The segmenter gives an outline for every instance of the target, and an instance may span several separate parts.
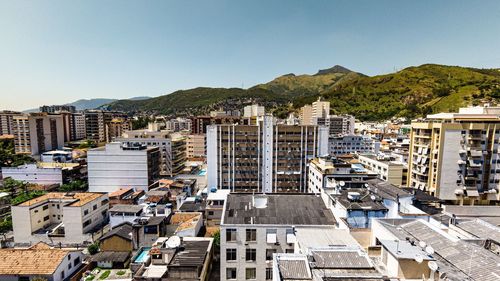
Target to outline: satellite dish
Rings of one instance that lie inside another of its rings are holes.
[[[363,185],[368,188],[370,186],[368,185],[370,184],[366,183]]]
[[[422,263],[424,259],[423,258],[420,254],[416,254],[415,258],[414,258],[416,262],[420,264]]]
[[[376,197],[374,195],[370,195],[371,200],[374,201],[376,200]]]
[[[431,246],[427,246],[425,249],[426,253],[430,255],[433,255],[434,254],[434,250]]]
[[[427,244],[423,241],[420,241],[419,244],[420,247],[424,249],[425,249],[426,245]]]
[[[437,271],[439,268],[439,267],[435,261],[429,261],[428,263],[428,267],[433,271]]]
[[[345,182],[344,181],[340,181],[339,184],[341,187],[345,186]]]
[[[169,248],[176,248],[180,246],[181,242],[180,238],[177,236],[172,236],[165,242],[165,246]]]

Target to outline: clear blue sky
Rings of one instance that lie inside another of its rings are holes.
[[[43,104],[61,104],[81,98],[127,98],[135,96],[155,96],[197,86],[246,87],[265,82],[285,73],[309,73],[338,64],[369,75],[384,74],[407,66],[428,63],[435,63],[489,68],[500,67],[500,1],[332,1],[237,1],[188,1],[42,1],[0,0],[0,109],[27,109]]]

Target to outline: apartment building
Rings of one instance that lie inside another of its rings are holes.
[[[81,193],[72,193],[52,192],[16,205],[11,206],[14,237],[14,242],[18,244],[23,244],[36,243],[41,241],[49,244],[56,245],[60,243],[65,244],[73,244],[92,243],[97,235],[109,222],[108,207],[108,195],[104,193],[87,192]]]
[[[330,131],[329,131],[331,136],[346,135],[352,135],[354,134],[355,120],[354,116],[350,115],[330,115],[329,118],[329,125]]]
[[[366,168],[371,171],[378,174],[380,179],[381,179],[397,186],[407,186],[407,177],[408,169],[406,165],[400,162],[395,161],[380,155],[370,154],[360,154],[358,158],[359,162]]]
[[[378,153],[380,149],[380,142],[374,140],[370,138],[365,136],[355,135],[344,135],[342,136],[331,136],[329,139],[329,154],[333,156],[337,155],[350,154],[373,153]]]
[[[52,150],[61,149],[64,145],[64,129],[62,116],[58,114],[38,113],[30,113],[32,114],[15,115],[12,120],[15,149],[15,153],[20,153],[34,155],[38,155],[44,152]]]
[[[203,134],[196,135],[192,134],[186,137],[186,155],[188,159],[198,158],[202,158],[206,157],[206,136]]]
[[[76,112],[76,107],[72,105],[52,105],[48,106],[46,105],[42,105],[44,106],[40,106],[39,109],[40,112],[53,113],[65,112],[74,113]]]
[[[257,117],[264,116],[265,114],[265,107],[263,106],[259,106],[258,104],[255,104],[251,105],[245,106],[243,111],[244,111],[243,117],[247,118],[250,117]]]
[[[113,118],[111,121],[106,124],[105,123],[106,135],[106,142],[110,142],[117,138],[121,137],[123,133],[132,129],[132,122],[129,120],[122,118]]]
[[[10,111],[0,111],[0,135],[13,135],[13,117],[17,115],[21,115],[21,113],[20,112]]]
[[[220,125],[208,127],[207,140],[208,186],[243,192],[304,192],[307,187],[307,164],[310,159],[327,153],[328,128],[320,126],[302,126],[276,125],[273,116],[265,116],[262,122],[257,125]]]
[[[500,135],[500,107],[475,107],[471,108],[461,108],[458,113],[445,113],[429,115],[424,119],[413,121],[410,137],[411,142],[409,156],[408,186],[424,190],[441,199],[462,203],[474,204],[474,202],[487,204],[490,202],[499,200],[500,166],[500,156],[498,150]]]
[[[312,103],[312,105],[306,105],[302,107],[299,115],[300,123],[303,125],[329,125],[328,121],[330,110],[330,102],[321,101],[319,98],[317,101]]]
[[[165,130],[159,131],[146,129],[144,130],[137,130],[127,131],[120,137],[115,139],[116,142],[127,143],[135,143],[148,146],[154,146],[159,148],[160,152],[160,176],[166,177],[164,176],[172,177],[178,175],[185,167],[187,155],[186,153],[187,139],[178,133],[174,133]],[[197,143],[199,145],[199,138]],[[194,152],[194,146],[193,148],[193,154]]]
[[[239,123],[241,118],[240,116],[227,115],[224,115],[220,116],[197,116],[192,118],[192,134],[206,134],[207,132],[207,126],[211,125],[230,124],[235,124]]]
[[[167,120],[165,122],[165,129],[172,132],[179,132],[184,131],[191,132],[192,128],[192,121],[191,119],[178,117],[178,118]]]
[[[138,190],[148,190],[159,178],[160,156],[160,152],[158,147],[150,147],[135,143],[126,143],[115,142],[107,144],[103,147],[89,150],[87,155],[89,191],[96,192],[113,192],[125,186],[132,187]]]
[[[2,177],[5,178],[9,177],[15,180],[21,181],[33,184],[44,185],[63,184],[63,167],[43,167],[36,164],[26,164],[16,167],[2,167],[1,169]]]
[[[124,126],[128,126],[128,129],[131,129],[131,124],[127,121],[128,117],[125,113],[121,112],[110,111],[96,110],[88,110],[84,111],[85,121],[86,139],[91,140],[97,142],[105,142],[108,138],[107,134],[108,132],[107,125],[114,119],[120,119],[125,121]]]
[[[258,194],[254,195],[237,193],[231,193],[227,197],[222,221],[220,227],[220,250],[221,266],[220,270],[221,280],[272,280],[272,266],[273,254],[286,253],[294,253],[295,245],[297,239],[296,235],[299,229],[320,228],[330,229],[336,224],[332,214],[325,206],[320,198],[310,194]]]

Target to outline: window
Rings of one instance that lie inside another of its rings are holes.
[[[246,268],[245,273],[245,279],[247,280],[252,279],[256,279],[256,268]]]
[[[72,267],[72,264],[70,263],[68,263],[68,269],[69,271]]]
[[[226,271],[226,279],[237,279],[237,272],[236,268],[227,268]]]
[[[87,215],[88,215],[89,211],[90,210],[84,210],[84,216]]]
[[[42,210],[46,210],[50,207],[48,205],[44,205],[42,209]]]
[[[226,229],[226,242],[232,242],[236,241],[236,229]]]
[[[246,241],[248,242],[252,241],[256,241],[256,229],[246,229]]]
[[[97,209],[97,205],[93,205],[93,210],[96,210]]]
[[[80,257],[78,257],[74,260],[73,265],[76,266],[80,264]]]
[[[272,280],[272,275],[273,277],[272,271],[273,273],[272,268],[266,268],[266,280]]]
[[[61,279],[64,279],[65,277],[65,272],[63,271],[62,270],[60,276],[61,274]]]
[[[294,249],[286,249],[286,253],[292,253],[293,254],[294,253]]]
[[[256,249],[246,249],[246,261],[255,261],[256,259]]]
[[[268,261],[273,259],[273,254],[277,252],[277,250],[275,249],[266,249],[266,260]]]
[[[231,249],[226,249],[226,261],[235,261],[237,258],[237,250],[233,248],[229,248]]]
[[[18,281],[30,281],[30,277],[20,277],[19,276]]]
[[[50,216],[45,216],[43,220],[45,221],[49,220]]]
[[[213,211],[209,211],[208,214],[209,215],[211,216],[215,214],[214,213]]]
[[[91,224],[91,219],[88,220],[83,223],[83,227],[85,227]]]

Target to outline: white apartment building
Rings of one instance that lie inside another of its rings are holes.
[[[312,103],[312,105],[306,105],[301,108],[300,117],[299,117],[302,125],[328,125],[328,120],[330,109],[330,102],[321,101],[319,98],[317,101]]]
[[[30,113],[32,114],[15,115],[13,118],[12,130],[14,137],[15,149],[16,153],[20,153],[34,155],[38,155],[44,152],[57,149],[62,149],[64,145],[64,129],[62,116],[58,114],[36,113]]]
[[[380,179],[381,179],[397,186],[406,186],[407,182],[407,175],[408,169],[406,165],[400,162],[393,161],[385,159],[384,157],[380,157],[374,154],[360,154],[358,158],[360,162],[364,167],[373,172],[378,174]]]
[[[12,129],[13,123],[13,117],[16,115],[21,115],[21,113],[20,112],[8,111],[0,111],[0,135],[12,135],[13,133],[13,127]]]
[[[215,125],[207,126],[207,160],[208,186],[236,191],[249,192],[255,191],[268,193],[289,191],[302,192],[307,188],[307,164],[312,158],[327,154],[328,128],[321,126],[296,126],[275,124],[275,119],[271,116],[265,116],[263,121],[255,125]]]
[[[264,116],[265,114],[265,108],[264,106],[260,106],[257,104],[252,104],[254,105],[245,106],[244,109],[244,113],[243,117],[257,117]]]
[[[329,139],[329,154],[333,156],[337,155],[350,154],[375,153],[376,155],[380,149],[380,142],[372,140],[372,139],[365,136],[355,135],[345,135],[343,136],[331,136]]]
[[[59,185],[63,184],[63,167],[43,167],[36,164],[26,164],[16,167],[2,167],[1,169],[3,178],[11,178],[16,180],[33,184],[46,185],[59,184]]]
[[[159,148],[160,152],[160,176],[165,176],[172,177],[177,175],[185,168],[186,158],[186,143],[187,141],[185,137],[178,133],[173,133],[167,130],[155,131],[157,130],[144,129],[146,130],[135,130],[127,131],[119,138],[115,138],[115,142],[128,143],[135,143],[148,146],[154,146]],[[199,137],[197,140],[197,144],[199,144]]]
[[[273,254],[286,253],[294,253],[297,229],[316,228],[326,228],[330,229],[336,224],[332,214],[325,206],[320,198],[313,195],[296,194],[292,195],[257,194],[257,195],[232,193],[228,195],[225,205],[223,217],[221,224],[220,250],[221,264],[220,272],[222,281],[229,280],[272,280],[272,266]]]
[[[15,244],[24,244],[42,242],[49,244],[56,245],[59,243],[66,244],[80,244],[94,241],[97,236],[96,233],[100,232],[108,224],[109,218],[108,212],[109,204],[108,195],[105,193],[94,193],[90,192],[80,193],[72,193],[52,192],[11,207],[13,224],[14,240]]]
[[[130,187],[146,191],[159,179],[159,169],[160,153],[158,147],[150,147],[133,143],[126,143],[114,142],[108,144],[104,147],[89,150],[87,155],[89,191],[96,192],[113,192],[123,187]]]

